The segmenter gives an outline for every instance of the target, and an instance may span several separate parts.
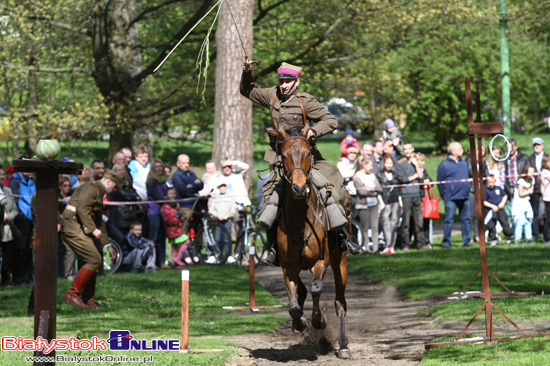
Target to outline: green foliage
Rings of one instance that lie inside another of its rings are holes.
[[[203,106],[196,90],[200,70],[196,69],[196,59],[212,23],[214,27],[206,42],[211,41],[216,27],[214,11],[194,30],[159,71],[152,75],[151,69],[215,1],[164,2],[135,0],[133,9],[119,1],[107,2],[84,0],[72,1],[70,7],[60,0],[41,2],[24,0],[7,2],[0,7],[0,33],[3,37],[0,52],[0,102],[7,102],[0,126],[0,140],[9,141],[57,134],[61,139],[78,132],[95,136],[111,130],[113,137],[137,130],[142,135],[148,132],[164,137],[178,127],[184,139],[192,129],[211,135],[214,128],[214,72],[208,71]],[[463,77],[472,75],[474,91],[481,91],[484,121],[497,121],[500,104],[500,53],[498,13],[494,2],[420,0],[406,3],[387,0],[349,2],[318,0],[273,2],[255,1],[254,28],[254,58],[263,60],[257,71],[259,86],[275,85],[274,72],[282,60],[304,66],[301,88],[325,101],[334,96],[343,97],[363,108],[371,118],[361,128],[371,129],[389,116],[411,131],[430,131],[439,152],[452,139],[462,139],[466,134]],[[548,2],[511,0],[508,6],[512,104],[516,130],[536,131],[547,110],[550,87],[546,82],[549,26],[545,16],[549,7]],[[264,143],[264,128],[271,123],[264,108],[254,110],[255,140]],[[214,67],[217,48],[212,45],[207,51]],[[96,37],[98,29],[109,31],[104,38]],[[98,47],[101,40],[110,40],[108,44]]]

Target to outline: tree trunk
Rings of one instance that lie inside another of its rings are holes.
[[[244,53],[239,34],[240,33],[247,54],[251,59],[252,53],[252,43],[253,37],[252,20],[254,5],[254,0],[233,0],[230,4],[226,2],[222,4],[218,20],[218,25],[216,33],[216,46],[217,52],[215,92],[215,125],[213,139],[213,148],[212,157],[218,166],[221,160],[227,158],[244,161],[253,167],[252,130],[252,103],[240,95],[239,87],[244,59]],[[252,168],[245,178],[245,183],[249,189],[251,185]],[[231,15],[231,11],[234,17],[235,23]]]
[[[94,76],[98,87],[104,98],[104,102],[110,109],[108,128],[110,135],[108,162],[112,160],[112,155],[122,147],[132,147],[133,134],[139,124],[136,111],[137,107],[135,101],[140,84],[133,77],[142,70],[142,58],[138,47],[134,47],[139,43],[139,35],[137,23],[129,26],[136,13],[136,5],[135,0],[117,0],[111,2],[105,7],[103,3],[96,3],[93,14],[93,29],[92,36],[95,71]],[[109,29],[109,34],[104,33]]]

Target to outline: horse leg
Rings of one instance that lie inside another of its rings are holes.
[[[299,277],[299,271],[291,270],[287,268],[283,268],[283,270],[287,292],[289,299],[289,313],[292,319],[292,328],[300,332],[301,332],[307,328],[307,324],[303,317],[303,306],[307,293],[304,285]]]
[[[322,281],[326,272],[326,264],[322,261],[317,261],[312,269],[312,271],[314,278],[311,284],[310,290],[312,295],[313,306],[312,317],[312,324],[315,329],[325,329],[327,324],[326,319],[323,315],[320,308],[320,299],[323,288],[323,284]]]
[[[347,305],[345,297],[345,290],[347,282],[347,253],[338,251],[336,243],[333,246],[334,250],[331,250],[330,257],[330,261],[334,276],[336,293],[335,306],[336,314],[340,322],[339,336],[338,343],[339,343],[338,358],[346,359],[351,357],[351,353],[348,347],[348,342],[345,330],[345,320],[347,308]],[[335,240],[334,235],[333,236],[333,240]]]

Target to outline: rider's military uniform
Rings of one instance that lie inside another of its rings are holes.
[[[271,109],[271,116],[283,129],[288,130],[292,128],[302,128],[304,125],[302,108],[299,100],[302,97],[304,112],[317,139],[336,130],[338,123],[334,116],[325,108],[310,94],[296,90],[290,95],[283,97],[278,87],[264,88],[255,87],[253,73],[244,71],[241,80],[240,91],[242,95],[254,102]],[[314,161],[313,168],[319,171],[328,181],[334,185],[334,195],[345,208],[348,204],[345,200],[345,190],[342,176],[337,167],[325,160],[314,144],[312,150]],[[264,183],[263,194],[267,203],[280,178],[282,160],[281,155],[277,153],[276,143],[272,140],[265,153],[264,158],[270,165],[270,179]]]

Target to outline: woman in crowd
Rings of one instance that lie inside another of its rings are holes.
[[[373,162],[369,159],[364,159],[360,161],[360,168],[353,178],[353,182],[356,188],[357,192],[356,209],[360,218],[362,229],[364,242],[369,243],[368,229],[371,229],[373,247],[370,251],[367,245],[364,244],[366,254],[375,254],[378,250],[378,238],[379,212],[384,209],[384,203],[380,195],[382,188],[376,177],[372,172]]]
[[[351,206],[349,207],[355,217],[356,189],[352,179],[358,169],[358,154],[359,150],[354,146],[347,147],[347,154],[343,156],[337,164],[337,166],[344,179],[344,183],[346,190],[350,193],[352,200]]]
[[[513,221],[515,224],[515,234],[514,236],[516,244],[520,242],[524,233],[526,242],[533,242],[532,230],[533,211],[530,202],[530,196],[534,190],[534,180],[535,168],[527,165],[521,173],[523,175],[528,174],[524,177],[520,177],[517,181],[517,188],[514,193],[514,198],[512,206],[512,213]]]
[[[424,197],[424,188],[428,188],[428,183],[432,181],[427,171],[424,167],[425,163],[425,155],[420,152],[417,156],[417,162],[422,173],[422,176],[419,180],[424,183],[426,183],[421,190],[421,197]],[[432,249],[431,242],[432,235],[430,235],[431,229],[431,219],[423,219],[423,229],[427,244],[422,249]]]
[[[383,167],[383,171],[378,172],[377,179],[384,188],[383,188],[381,196],[385,206],[381,214],[382,227],[385,241],[385,248],[382,254],[395,254],[394,248],[397,236],[398,222],[401,215],[401,209],[402,203],[400,197],[400,189],[397,187],[386,187],[400,184],[394,172],[393,158],[391,154],[385,154],[382,159]]]
[[[13,219],[18,215],[19,211],[16,203],[12,195],[11,189],[5,186],[6,174],[4,170],[0,166],[0,206],[2,206],[4,218],[3,219],[4,223],[0,230],[0,237],[2,253],[1,282],[2,286],[8,285],[14,274],[14,268],[11,267],[14,263],[14,257],[16,254],[15,232],[13,223]]]
[[[543,240],[545,244],[550,244],[550,155],[544,155],[542,160],[541,167],[541,188],[542,200],[544,204],[546,216],[544,225],[543,234]]]
[[[156,266],[163,268],[170,268],[166,260],[166,236],[163,228],[161,214],[161,204],[154,202],[148,203],[148,222],[149,228],[148,239],[154,243],[155,243],[156,259]],[[163,162],[157,158],[152,158],[151,167],[146,182],[146,188],[149,201],[159,201],[164,199],[167,187],[165,181],[165,172]]]

